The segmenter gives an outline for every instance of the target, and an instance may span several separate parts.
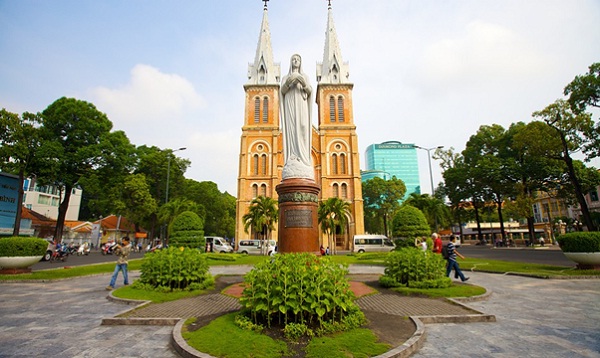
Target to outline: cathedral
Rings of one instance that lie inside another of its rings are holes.
[[[316,68],[316,89],[317,127],[313,121],[311,150],[315,181],[320,187],[319,202],[336,196],[350,203],[350,213],[348,219],[348,227],[338,231],[336,249],[346,250],[351,248],[351,239],[355,234],[364,234],[363,206],[358,141],[353,117],[352,84],[349,78],[349,65],[343,61],[334,25],[331,5],[329,5],[323,58]],[[245,96],[245,106],[240,147],[237,202],[236,211],[236,241],[255,238],[253,233],[244,231],[243,215],[247,213],[252,200],[258,196],[266,196],[277,200],[276,186],[281,183],[284,161],[280,114],[280,65],[273,60],[267,7],[265,4],[255,58],[248,66],[247,82],[244,86]],[[327,237],[321,233],[320,241],[326,247]],[[277,228],[272,234],[272,239],[277,240]]]

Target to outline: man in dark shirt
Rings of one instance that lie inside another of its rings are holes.
[[[469,280],[469,277],[465,277],[460,269],[459,265],[456,260],[458,256],[464,260],[464,256],[459,253],[456,249],[454,244],[456,237],[453,235],[451,235],[447,246],[448,254],[448,259],[446,275],[448,278],[453,268],[458,276],[459,276],[462,282]]]

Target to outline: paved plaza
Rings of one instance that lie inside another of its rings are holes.
[[[496,323],[450,323],[426,325],[427,336],[423,347],[412,357],[600,357],[600,280],[545,280],[515,276],[479,273],[469,273],[472,283],[484,286],[493,292],[488,300],[468,303],[471,308],[496,317]],[[179,357],[171,347],[172,326],[122,325],[101,325],[102,319],[114,317],[132,307],[107,300],[105,288],[110,274],[45,283],[0,283],[0,357],[46,357],[50,356],[73,357]],[[251,268],[247,266],[210,268],[213,274],[242,274]],[[372,274],[383,271],[381,267],[351,266],[351,274]]]

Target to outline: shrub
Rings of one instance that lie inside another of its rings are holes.
[[[144,287],[152,287],[157,291],[190,290],[203,289],[209,287],[214,283],[214,279],[209,272],[209,267],[205,257],[199,249],[169,247],[169,248],[146,254],[142,263],[140,279],[136,281],[134,285],[144,285]]]
[[[397,212],[393,220],[393,237],[400,237],[408,239],[413,242],[416,237],[430,235],[431,230],[424,214],[417,208],[407,205],[403,205]]]
[[[180,247],[197,248],[204,249],[205,243],[202,219],[195,213],[190,211],[185,211],[177,216],[171,225],[169,241],[169,246]]]
[[[272,322],[278,322],[285,326],[294,323],[288,328],[284,328],[285,334],[291,337],[300,334],[310,335],[312,331],[317,334],[333,330],[347,330],[353,324],[366,322],[364,315],[353,302],[354,296],[346,276],[348,272],[347,266],[334,263],[330,257],[318,257],[313,254],[300,253],[277,255],[273,259],[259,263],[245,277],[246,287],[240,300],[243,308],[242,313],[251,318],[254,324],[270,327]]]
[[[561,235],[556,238],[563,252],[600,252],[600,232],[574,232]]]
[[[451,280],[445,276],[445,266],[446,262],[441,255],[435,254],[429,251],[424,252],[413,248],[404,248],[398,251],[391,252],[386,259],[384,274],[380,279],[380,284],[385,287],[394,287],[403,286],[425,288],[438,288],[449,287],[451,284]]]
[[[7,237],[0,239],[0,256],[7,257],[30,256],[43,256],[46,252],[49,243],[43,239],[28,237]]]

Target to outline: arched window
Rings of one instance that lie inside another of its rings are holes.
[[[268,97],[265,97],[263,100],[263,104],[262,119],[263,123],[268,123]]]
[[[344,103],[343,98],[344,97],[340,96],[338,98],[338,109],[337,107],[338,113],[338,121],[340,122],[344,122]]]
[[[343,174],[347,174],[346,157],[347,156],[343,153],[339,155],[340,159],[340,173]]]
[[[336,153],[332,154],[332,164],[331,162],[332,170],[332,174],[338,174],[338,157]]]
[[[346,199],[348,198],[348,194],[347,185],[348,184],[344,183],[341,186],[341,197],[342,199]]]
[[[335,101],[334,96],[330,96],[329,102],[330,108],[330,120],[331,122],[335,122],[336,120],[336,114]]]
[[[339,197],[339,188],[338,184],[333,184],[332,188],[333,190],[333,197]]]
[[[255,198],[258,196],[258,186],[257,184],[253,184],[252,187],[252,197]]]
[[[266,184],[262,184],[260,190],[261,188],[260,193],[260,195],[265,196],[266,196],[267,191],[267,187]]]
[[[258,154],[254,154],[253,157],[252,162],[253,160],[252,167],[253,165],[252,172],[254,175],[258,175],[259,171],[259,158]]]
[[[259,123],[260,119],[260,98],[256,97],[255,99],[254,118],[254,123]]]
[[[260,162],[261,173],[262,175],[266,175],[267,171],[267,155],[265,154],[264,153],[261,157],[261,164]]]

